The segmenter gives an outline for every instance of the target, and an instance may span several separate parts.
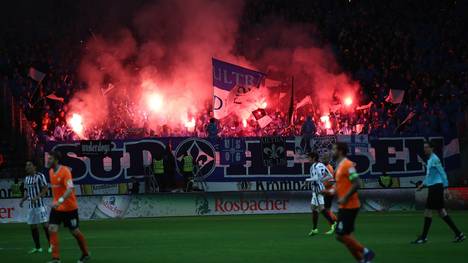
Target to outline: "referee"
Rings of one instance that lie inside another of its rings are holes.
[[[39,253],[43,251],[40,244],[38,225],[42,224],[45,233],[48,241],[49,241],[48,223],[48,214],[43,201],[42,197],[45,196],[48,190],[48,185],[44,175],[36,171],[36,165],[31,161],[27,161],[25,166],[26,176],[24,180],[24,186],[26,190],[26,195],[22,199],[20,203],[20,207],[23,207],[23,203],[27,200],[29,200],[29,211],[27,221],[31,228],[32,236],[35,246],[28,254]],[[48,251],[51,252],[51,248],[49,245]]]
[[[437,155],[433,153],[434,145],[430,142],[425,142],[424,147],[424,152],[428,158],[426,170],[426,176],[424,182],[418,186],[417,190],[420,191],[424,186],[428,187],[428,193],[424,215],[424,225],[422,234],[414,241],[411,243],[416,244],[423,244],[427,242],[427,237],[432,221],[432,210],[437,210],[440,216],[447,224],[455,234],[454,242],[458,243],[464,241],[466,238],[464,234],[460,231],[447,213],[444,202],[444,197],[449,195],[447,190],[448,184],[447,176]]]

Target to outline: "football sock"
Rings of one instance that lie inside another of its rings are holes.
[[[333,221],[334,222],[338,221],[337,220],[337,217],[336,216],[332,211],[328,209],[329,210],[327,210],[329,214]]]
[[[455,234],[457,236],[461,233],[460,231],[455,224],[449,215],[446,215],[443,219],[452,230]]]
[[[319,217],[318,211],[314,210],[313,209],[312,215],[313,225],[313,229],[317,229],[318,219],[318,215]]]
[[[47,239],[50,245],[50,238],[48,228],[49,227],[43,226],[44,231]]]
[[[88,250],[87,243],[82,233],[80,231],[78,234],[74,234],[74,238],[75,237],[83,255],[87,256],[88,254]]]
[[[421,236],[424,239],[426,239],[430,228],[432,223],[432,217],[425,217],[424,221],[423,232]]]
[[[60,258],[59,247],[58,233],[53,231],[52,231],[48,234],[50,234],[50,243],[52,246],[52,258],[57,259],[59,259]]]
[[[343,235],[342,238],[343,242],[354,257],[358,261],[363,259],[364,248],[353,236],[349,235]]]
[[[38,228],[31,228],[32,237],[35,245],[36,250],[37,249],[41,248],[40,243],[39,231]]]
[[[334,222],[334,221],[330,215],[327,210],[322,210],[321,212],[324,217],[328,222],[331,226]]]

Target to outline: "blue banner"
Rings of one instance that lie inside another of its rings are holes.
[[[213,70],[213,78],[214,112],[215,118],[220,119],[228,115],[231,111],[235,110],[235,107],[245,103],[247,97],[252,94],[251,89],[258,88],[266,74],[222,61],[213,58],[212,62]]]
[[[265,75],[264,73],[245,68],[240,66],[229,63],[219,60],[212,58],[213,72],[213,86],[223,90],[230,91],[236,87],[243,87],[247,88],[252,87],[258,87],[260,83],[263,79]]]
[[[224,138],[219,141],[219,151],[207,140],[200,138],[174,138],[147,138],[136,140],[117,140],[111,141],[112,151],[87,155],[82,152],[80,142],[49,142],[46,147],[46,152],[53,150],[61,151],[64,156],[63,164],[71,167],[75,183],[81,184],[107,184],[128,182],[130,178],[135,176],[140,177],[145,175],[145,171],[151,164],[152,157],[159,153],[165,154],[165,145],[171,144],[176,162],[175,167],[178,174],[182,167],[182,158],[185,153],[191,154],[196,164],[193,176],[203,177],[206,182],[237,182],[242,189],[248,186],[247,181],[303,181],[308,174],[310,165],[297,144],[302,142],[295,137],[285,138],[286,165],[280,166],[265,166],[263,158],[262,138]],[[425,174],[423,146],[425,139],[424,137],[367,138],[347,136],[339,136],[338,140],[347,141],[353,150],[349,158],[355,162],[358,173],[365,179],[376,179],[384,173],[393,177],[421,176]],[[439,146],[437,153],[445,162],[445,168],[449,170],[458,168],[460,154],[456,149],[459,145],[452,140],[447,142],[441,137],[432,137],[431,141]],[[313,148],[324,155],[329,153],[330,146],[337,138],[328,137],[314,142]]]

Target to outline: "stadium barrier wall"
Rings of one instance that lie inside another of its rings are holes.
[[[190,193],[177,193],[142,195],[116,195],[94,196],[78,196],[80,220],[88,220],[118,218],[141,218],[183,216],[243,215],[266,214],[304,213],[310,212],[310,193],[301,191],[294,192],[288,191],[281,192],[241,192],[209,193],[198,192]],[[363,211],[377,212],[394,211],[411,211],[420,210],[424,208],[428,190],[418,192],[413,189],[361,189],[360,196]],[[28,205],[26,201],[23,208],[19,207],[20,199],[16,198],[0,199],[0,223],[11,223],[26,222],[28,211]],[[448,209],[468,209],[468,188],[450,188],[450,197],[445,204]],[[49,207],[51,202],[51,198],[46,198],[45,203]],[[337,211],[336,202],[332,209]]]
[[[190,193],[179,193],[144,195],[117,195],[95,196],[78,196],[80,220],[87,220],[115,218],[135,218],[185,216],[239,215],[268,214],[297,213],[308,213],[310,209],[310,192],[295,192],[285,191],[283,192],[241,192],[207,193],[200,192]],[[413,189],[362,189],[360,193],[363,211],[413,211],[424,206],[426,191],[417,192]],[[27,202],[23,208],[19,207],[20,199],[0,199],[0,223],[25,222],[28,214]],[[463,209],[468,208],[468,188],[455,188],[451,190],[454,199],[447,202],[449,207]],[[47,198],[46,202],[49,206],[51,199]]]

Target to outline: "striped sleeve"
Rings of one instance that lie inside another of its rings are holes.
[[[48,186],[48,184],[46,180],[45,175],[42,173],[38,173],[38,181],[40,188],[42,188],[46,186]]]

